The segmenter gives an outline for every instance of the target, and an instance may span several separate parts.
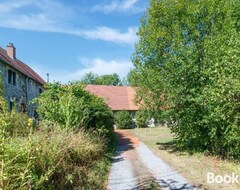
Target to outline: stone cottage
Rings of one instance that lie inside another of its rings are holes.
[[[6,50],[0,47],[0,70],[2,77],[3,81],[3,85],[4,95],[6,100],[8,104],[9,110],[12,110],[15,104],[19,111],[26,112],[31,116],[34,116],[35,113],[34,106],[32,105],[27,106],[28,102],[37,97],[42,93],[45,82],[36,72],[23,62],[16,58],[16,49],[12,43],[9,43]]]

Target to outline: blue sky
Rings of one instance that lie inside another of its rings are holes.
[[[9,42],[13,43],[17,51],[17,58],[28,64],[46,80],[46,73],[50,73],[50,81],[57,81],[66,82],[72,80],[78,80],[86,73],[91,71],[100,75],[105,74],[116,73],[123,77],[127,74],[132,67],[131,56],[134,51],[134,45],[138,40],[136,33],[140,24],[140,18],[144,15],[148,2],[147,0],[0,0],[0,46],[4,48]]]

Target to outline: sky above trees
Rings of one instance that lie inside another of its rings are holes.
[[[84,73],[93,72],[100,75],[107,74],[116,73],[121,77],[126,76],[132,66],[130,58],[134,50],[134,43],[138,41],[136,33],[140,24],[140,18],[142,17],[147,6],[147,0],[107,0],[99,1],[95,0],[91,1],[87,0],[76,1],[70,0],[66,1],[62,0],[40,0],[36,1],[32,0],[2,0],[0,3],[0,46],[4,48],[11,41],[17,49],[17,57],[31,66],[46,80],[46,73],[50,73],[50,81],[57,81],[66,82],[70,80],[77,80],[81,78]]]

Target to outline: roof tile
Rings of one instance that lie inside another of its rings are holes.
[[[129,86],[115,86],[97,85],[87,85],[86,88],[87,91],[105,99],[106,102],[111,109],[115,111],[124,110],[129,110],[134,111],[139,110],[139,107],[138,106],[134,104],[135,92],[134,88]]]

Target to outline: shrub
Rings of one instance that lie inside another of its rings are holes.
[[[28,135],[30,131],[29,132],[29,127],[33,127],[34,123],[33,119],[29,118],[28,115],[14,111],[10,112],[8,112],[5,116],[5,120],[8,124],[5,128],[5,132],[7,136],[12,136],[10,137],[19,136],[26,136]]]
[[[77,83],[70,83],[67,85],[62,85],[58,83],[54,83],[52,84],[48,84],[45,88],[47,89],[33,102],[37,103],[37,110],[42,120],[54,123],[61,126],[63,128],[70,128],[74,129],[79,128],[92,129],[100,133],[107,135],[111,135],[113,130],[113,114],[109,107],[106,104],[103,99],[91,94],[84,89],[84,85]]]
[[[81,88],[74,88],[77,86],[62,86],[58,84],[51,84],[48,89],[36,102],[39,106],[39,112],[44,120],[40,123],[45,124],[34,129],[33,120],[28,118],[25,114],[14,112],[8,112],[5,100],[2,96],[0,87],[0,159],[1,163],[0,182],[0,189],[96,189],[104,189],[104,182],[106,179],[109,163],[109,152],[107,152],[107,143],[109,139],[104,138],[101,134],[110,135],[112,131],[113,115],[102,99],[96,97],[87,93]],[[83,128],[91,129],[91,131],[84,130]]]
[[[147,126],[147,122],[149,119],[149,114],[147,110],[140,110],[136,112],[136,124],[138,128],[148,127]]]
[[[32,127],[34,123],[32,119],[27,116],[26,114],[18,112],[14,110],[10,112],[8,112],[7,106],[5,101],[3,97],[0,97],[0,127],[2,135],[9,136],[13,137],[16,136],[27,136],[29,133],[29,128],[26,126],[30,126]]]
[[[127,111],[120,111],[116,113],[115,116],[115,123],[118,129],[128,129],[133,128],[133,123],[132,118],[129,112]]]

